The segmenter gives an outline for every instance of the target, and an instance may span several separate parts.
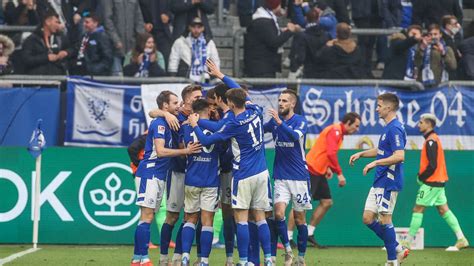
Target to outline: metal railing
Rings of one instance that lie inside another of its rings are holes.
[[[286,85],[293,86],[302,84],[306,84],[324,86],[373,86],[376,88],[386,86],[411,89],[415,91],[424,90],[424,86],[419,82],[415,81],[372,79],[348,80],[314,79],[287,79],[257,78],[236,78],[235,81],[241,84],[260,85]],[[182,83],[192,83],[193,81],[189,79],[180,77],[139,78],[132,77],[102,76],[85,77],[95,81],[109,83],[132,84]],[[0,77],[0,85],[5,84],[41,85],[60,85],[61,82],[67,82],[67,76],[51,76],[41,75],[37,76],[29,75],[6,75]],[[474,81],[457,81],[455,82],[450,82],[449,85],[457,85],[470,86],[474,87]]]

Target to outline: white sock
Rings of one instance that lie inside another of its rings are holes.
[[[293,240],[293,231],[291,230],[292,231],[288,230],[287,233],[288,233],[288,237],[290,241]]]
[[[219,242],[219,238],[213,238],[212,244],[217,244]]]
[[[456,231],[456,236],[458,240],[459,240],[465,237],[462,231],[461,230],[457,232]]]
[[[396,248],[396,251],[397,253],[402,251],[403,249],[402,245],[398,244]]]
[[[190,254],[188,253],[183,253],[182,255],[180,254],[175,254],[173,255],[173,259],[171,260],[176,261],[181,261],[182,257],[187,257],[189,260]]]
[[[307,226],[308,230],[308,236],[313,236],[314,234],[315,228],[317,227],[310,225]]]
[[[160,254],[160,261],[168,261],[168,254],[164,255],[166,254]]]
[[[228,263],[232,263],[233,261],[233,257],[227,257],[226,262]]]
[[[202,262],[208,264],[209,264],[209,258],[205,258],[203,257],[201,261]]]

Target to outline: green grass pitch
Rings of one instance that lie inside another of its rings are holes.
[[[41,245],[39,251],[26,255],[11,262],[5,265],[128,265],[133,251],[133,246],[100,246],[54,245]],[[384,265],[386,257],[384,252],[381,248],[343,247],[331,247],[328,249],[321,250],[312,248],[308,248],[306,258],[307,265]],[[422,251],[412,251],[409,257],[403,265],[474,265],[474,248],[466,249],[459,252],[447,252],[440,248],[429,248]],[[4,258],[14,253],[30,248],[30,246],[8,245],[0,245],[0,257]],[[217,249],[212,251],[210,259],[210,265],[224,265],[225,259],[225,253],[223,249]],[[154,265],[157,265],[159,257],[159,249],[154,249],[149,251]],[[283,265],[281,254],[283,253],[279,249],[278,265]],[[234,251],[234,262],[237,262],[237,250]],[[192,253],[196,253],[194,247]]]

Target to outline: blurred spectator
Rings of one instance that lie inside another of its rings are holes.
[[[145,27],[149,29],[151,26],[151,30],[148,31],[155,37],[155,42],[158,50],[163,54],[165,61],[165,65],[168,65],[168,61],[171,50],[171,47],[173,43],[171,18],[172,14],[169,8],[168,0],[140,0],[140,4],[142,12],[144,17],[145,25],[152,25]]]
[[[220,64],[220,60],[216,46],[213,40],[208,37],[202,20],[198,16],[191,21],[188,28],[189,33],[178,38],[173,44],[169,60],[168,73],[174,76],[187,77],[195,81],[204,83],[206,79],[209,79],[209,75],[206,72],[206,60],[211,59],[219,68]]]
[[[463,17],[462,10],[458,0],[412,0],[413,10],[412,23],[427,27],[432,24],[439,24],[442,17],[446,15],[453,15],[459,20],[457,21],[462,21]]]
[[[135,48],[126,55],[124,63],[124,76],[141,77],[154,77],[165,76],[165,61],[163,55],[156,48],[153,36],[148,33],[139,33],[137,37]]]
[[[351,39],[351,27],[346,23],[340,23],[337,25],[336,32],[337,38],[328,42],[319,52],[318,60],[320,69],[324,71],[319,74],[319,78],[340,79],[358,79],[371,78],[372,76],[368,70],[363,65],[363,58],[360,50],[354,40]]]
[[[9,74],[13,73],[13,67],[9,57],[13,52],[15,48],[13,41],[8,37],[4,35],[0,35],[0,75]]]
[[[292,36],[294,32],[301,30],[300,26],[290,23],[287,24],[287,28],[281,29],[278,24],[276,15],[280,10],[280,0],[265,0],[265,7],[259,7],[252,17],[252,22],[248,28],[244,40],[244,56],[245,72],[248,77],[263,77],[274,78],[277,72],[281,72],[281,58],[283,51],[282,45]]]
[[[336,38],[336,26],[338,22],[336,18],[334,10],[323,1],[319,1],[316,6],[319,13],[319,23],[322,29],[326,30],[330,35],[332,39]]]
[[[74,54],[75,59],[72,61],[71,74],[76,75],[108,76],[111,72],[111,67],[113,60],[113,46],[110,37],[106,34],[103,26],[100,26],[100,21],[98,16],[94,13],[85,12],[83,21],[85,32]]]
[[[73,52],[66,37],[60,33],[61,24],[59,20],[59,17],[52,9],[43,16],[41,25],[24,41],[23,45],[22,56],[25,67],[26,74],[35,75],[65,75],[67,72],[67,68],[66,63],[68,58]]]
[[[465,32],[465,38],[459,46],[459,50],[462,55],[460,65],[462,65],[463,73],[463,79],[470,80],[474,80],[474,21],[471,21]]]
[[[452,48],[454,52],[457,62],[461,62],[461,54],[459,51],[458,47],[462,41],[462,37],[461,32],[462,28],[458,21],[456,17],[451,15],[446,15],[441,19],[441,23],[442,37],[446,45]],[[455,80],[462,75],[462,67],[458,65],[457,71],[450,71],[449,76],[450,80]]]
[[[237,3],[237,9],[241,28],[242,27],[247,27],[251,24],[252,20],[252,16],[257,9],[262,6],[261,2],[264,0],[258,1],[260,0],[238,0]]]
[[[135,47],[135,37],[137,33],[145,32],[143,16],[139,5],[138,0],[100,0],[100,4],[102,8],[105,29],[111,38],[115,48],[115,53],[112,68],[112,75],[119,76],[123,74],[122,71],[123,60],[125,53]]]
[[[304,71],[303,78],[317,78],[317,75],[324,70],[319,67],[320,65],[318,59],[317,60],[318,51],[331,39],[329,33],[318,24],[319,20],[319,13],[316,8],[312,8],[306,15],[307,24],[304,32],[298,33],[294,36],[290,53],[290,58],[291,62],[290,69],[290,78],[295,78],[299,76],[299,73],[295,73],[304,64]]]
[[[418,67],[418,75],[417,80],[421,81],[426,86],[433,86],[437,85],[441,82],[445,82],[449,81],[449,76],[448,71],[454,71],[457,67],[456,59],[452,48],[446,45],[442,38],[442,33],[439,24],[431,24],[428,29],[429,34],[425,36],[420,44],[415,56],[415,66]]]
[[[187,26],[195,17],[200,17],[205,28],[206,35],[208,38],[212,38],[212,33],[211,28],[208,21],[207,15],[214,13],[214,5],[212,0],[174,0],[170,1],[170,5],[171,11],[175,14],[173,25],[173,40],[175,40],[181,36],[182,34],[186,32]]]
[[[333,10],[334,10],[337,22],[344,22],[348,24],[350,24],[350,20],[349,16],[348,11],[349,0],[326,0],[327,5]],[[321,1],[321,0],[317,2],[323,3],[324,1],[325,0]]]
[[[418,45],[422,39],[422,28],[418,25],[410,25],[407,30],[400,33],[396,33],[390,36],[390,50],[388,59],[382,77],[383,79],[410,80],[416,80],[417,78],[418,71],[415,67],[414,63],[416,51],[418,49]]]
[[[352,17],[356,27],[359,28],[388,28],[397,27],[400,25],[401,17],[401,0],[351,0],[352,10]],[[358,35],[358,44],[361,50],[367,70],[371,70],[372,62],[372,54],[376,39],[376,36]],[[386,53],[388,52],[386,42],[386,36],[380,37],[379,49],[377,55],[377,63],[381,63],[385,62]]]
[[[10,0],[6,4],[4,12],[5,19],[5,23],[9,25],[38,25],[40,20],[36,8],[36,0],[24,0],[18,1],[18,5],[16,7],[14,2]]]

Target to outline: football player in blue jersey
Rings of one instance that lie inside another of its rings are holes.
[[[285,210],[291,200],[293,205],[294,215],[298,230],[298,257],[294,265],[305,265],[304,257],[306,250],[308,231],[305,218],[305,212],[312,209],[311,199],[309,191],[309,173],[306,165],[305,152],[305,144],[307,128],[307,123],[304,117],[293,112],[297,102],[297,94],[292,90],[286,89],[280,95],[278,101],[278,112],[272,109],[269,110],[272,119],[264,125],[264,132],[271,132],[275,143],[275,154],[273,178],[274,178],[274,215],[276,228],[286,252],[285,257],[285,265],[292,265],[293,255],[288,236],[287,227],[285,219]]]
[[[150,224],[153,219],[155,211],[159,208],[165,188],[165,179],[169,170],[169,163],[172,157],[189,155],[200,152],[201,146],[197,143],[190,143],[185,149],[174,149],[172,145],[172,134],[169,126],[165,119],[161,117],[153,120],[150,124],[146,141],[143,160],[140,163],[137,170],[135,179],[137,191],[137,197],[136,204],[140,206],[141,216],[135,232],[134,253],[131,264],[135,266],[142,265],[153,265],[148,256],[148,244],[150,240]],[[158,107],[163,111],[169,112],[176,115],[178,111],[178,97],[173,93],[169,91],[163,91],[157,98]]]
[[[379,238],[383,240],[387,253],[387,261],[386,265],[398,265],[408,256],[409,250],[399,244],[396,240],[395,230],[392,221],[392,216],[395,206],[398,192],[402,190],[403,184],[403,164],[405,156],[406,133],[403,125],[397,118],[397,111],[399,108],[399,99],[395,94],[389,93],[385,93],[377,96],[377,106],[376,110],[385,123],[382,134],[379,140],[378,147],[368,150],[356,153],[350,157],[349,164],[353,165],[355,161],[362,157],[376,157],[376,160],[366,165],[363,170],[363,175],[367,175],[370,170],[375,168],[375,178],[366,200],[363,216],[363,221]]]
[[[223,127],[216,132],[210,135],[205,135],[198,126],[199,115],[195,114],[189,116],[190,123],[194,130],[199,141],[204,145],[208,145],[220,142],[224,142],[231,139],[234,158],[233,163],[232,204],[234,211],[234,215],[237,225],[237,243],[239,255],[239,264],[246,265],[248,261],[249,233],[249,210],[258,227],[258,232],[259,238],[264,254],[264,266],[272,265],[270,245],[270,231],[267,223],[265,219],[265,211],[269,205],[269,174],[266,164],[263,139],[262,110],[259,106],[253,105],[246,105],[247,95],[245,91],[240,89],[230,89],[226,94],[228,105],[236,117],[227,122]]]
[[[208,146],[203,147],[201,153],[188,156],[187,161],[185,179],[185,202],[184,207],[186,224],[184,226],[182,232],[183,253],[182,264],[184,266],[189,265],[190,256],[190,252],[193,242],[197,223],[200,215],[202,227],[200,236],[201,256],[200,266],[205,266],[209,265],[209,255],[211,251],[213,236],[213,223],[214,215],[218,208],[219,170],[219,156],[221,151],[220,144],[213,144]],[[207,101],[203,99],[198,99],[192,105],[193,111],[199,115],[201,120],[209,120],[209,105]],[[191,126],[187,124],[182,126],[185,143],[197,143],[198,140]],[[211,134],[212,132],[205,128],[201,128],[204,134]]]

